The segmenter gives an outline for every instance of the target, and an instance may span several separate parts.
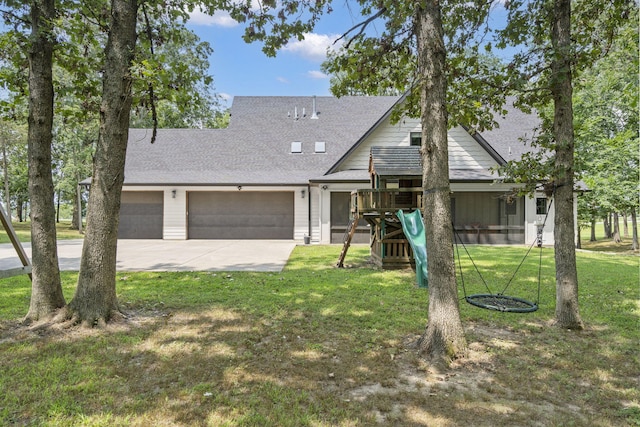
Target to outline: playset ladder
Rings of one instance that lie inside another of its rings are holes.
[[[355,214],[349,223],[343,239],[343,247],[336,265],[339,268],[343,268],[344,264],[343,263],[352,240],[354,234],[357,229],[357,227],[359,220],[359,216]]]
[[[7,234],[23,265],[22,267],[4,270],[0,270],[0,279],[28,273],[29,278],[32,279],[31,270],[31,264],[29,259],[17,236],[16,232],[3,208],[0,205],[0,220]]]

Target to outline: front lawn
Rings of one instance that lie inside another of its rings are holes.
[[[63,221],[56,223],[57,239],[83,239],[84,236],[77,231],[79,230],[71,230],[71,221]],[[31,223],[28,221],[24,222],[13,222],[12,224],[18,238],[22,244],[30,242],[31,230]],[[0,225],[0,243],[10,243],[10,239],[4,229]]]
[[[421,426],[553,426],[557,425],[600,426],[640,425],[639,350],[638,258],[582,252],[578,253],[581,313],[588,329],[580,332],[559,330],[552,326],[555,296],[552,249],[543,249],[539,311],[528,314],[505,314],[479,309],[461,301],[461,315],[471,351],[447,372],[432,372],[417,355],[414,346],[427,321],[427,290],[415,288],[412,271],[380,271],[367,264],[368,246],[351,247],[343,270],[334,268],[340,246],[298,246],[283,273],[119,273],[117,285],[122,308],[130,314],[128,321],[97,330],[51,328],[32,330],[17,325],[29,305],[29,282],[26,276],[0,280],[0,425],[91,426],[364,426],[376,425]],[[526,249],[476,246],[468,248],[489,286],[500,287],[507,280]],[[531,254],[507,293],[537,300],[537,252]],[[483,291],[468,260],[463,258],[465,285],[469,293]],[[72,297],[77,273],[63,273],[66,298]]]

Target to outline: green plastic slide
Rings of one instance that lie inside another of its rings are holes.
[[[424,288],[428,287],[427,252],[426,247],[426,240],[423,220],[419,209],[409,213],[405,213],[400,209],[396,216],[400,219],[404,233],[410,244],[414,255],[416,270],[416,276],[418,287]]]

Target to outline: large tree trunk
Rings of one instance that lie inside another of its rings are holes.
[[[575,232],[573,188],[574,184],[574,143],[572,97],[571,46],[570,30],[571,26],[571,0],[554,0],[552,31],[552,41],[554,52],[554,57],[551,65],[552,69],[551,88],[554,104],[554,113],[553,132],[556,145],[556,153],[554,169],[555,188],[555,253],[556,275],[556,302],[555,321],[558,327],[568,329],[582,329],[584,326],[579,314],[578,295],[578,283],[575,250]]]
[[[115,281],[118,223],[124,172],[131,104],[131,80],[130,67],[132,62],[136,38],[136,22],[137,0],[112,0],[110,29],[106,50],[105,71],[103,81],[103,94],[100,115],[100,130],[94,160],[92,180],[88,204],[86,237],[84,243],[77,289],[69,309],[74,319],[90,327],[108,321],[118,310]]]
[[[613,214],[613,234],[612,238],[615,243],[621,243],[620,228],[619,214],[615,211]]]
[[[32,291],[29,310],[25,319],[25,323],[49,318],[59,309],[65,305],[60,278],[57,251],[54,198],[54,189],[51,171],[52,160],[51,147],[52,141],[53,107],[52,58],[54,41],[53,26],[55,15],[54,0],[42,0],[31,3],[31,21],[32,29],[29,52],[29,106],[28,129],[28,164],[31,228],[32,262]]]
[[[591,224],[590,228],[591,228],[590,240],[591,242],[595,242],[596,240],[596,230],[595,232],[596,226],[596,222],[595,218],[592,218],[591,220]]]
[[[416,27],[418,43],[418,56],[421,91],[421,117],[423,137],[422,157],[423,163],[423,185],[424,215],[428,261],[429,302],[427,327],[420,341],[420,352],[434,363],[448,363],[453,359],[466,353],[467,345],[460,318],[453,251],[453,235],[451,219],[451,207],[449,182],[445,62],[446,58],[439,2],[435,0],[430,0],[416,3],[417,15]]]

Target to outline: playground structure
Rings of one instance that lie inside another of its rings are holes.
[[[351,192],[349,221],[341,243],[344,245],[337,264],[341,267],[359,223],[366,221],[369,226],[370,233],[371,261],[382,269],[399,269],[415,266],[413,249],[409,240],[403,231],[397,212],[401,210],[406,214],[423,208],[423,190],[421,157],[418,146],[406,146],[404,147],[371,147],[369,163],[370,188],[360,189]],[[524,244],[526,235],[525,211],[527,207],[523,196],[514,196],[508,191],[495,191],[489,192],[472,182],[455,182],[460,189],[451,193],[451,208],[454,231],[462,242],[473,244]]]
[[[413,250],[409,241],[403,231],[397,212],[401,210],[408,213],[420,209],[422,205],[422,188],[411,187],[398,189],[367,189],[352,191],[351,196],[351,218],[343,239],[343,247],[337,263],[337,267],[343,267],[343,263],[359,221],[366,221],[371,227],[370,245],[371,249],[371,259],[374,264],[383,269],[401,269],[415,266]]]

